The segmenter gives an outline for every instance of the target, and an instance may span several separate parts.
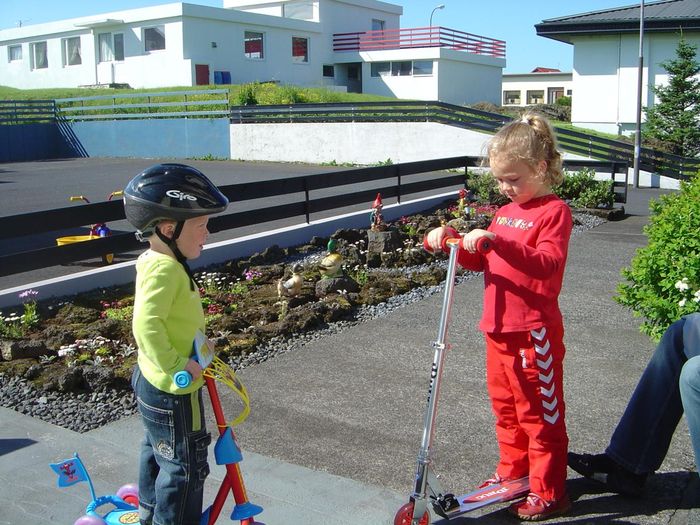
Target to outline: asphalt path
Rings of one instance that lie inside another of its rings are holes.
[[[65,207],[71,205],[69,197],[82,194],[92,202],[105,201],[113,191],[122,190],[134,176],[151,165],[162,162],[183,162],[199,169],[219,186],[345,171],[348,167],[287,163],[158,159],[94,158],[81,158],[32,162],[0,164],[0,217]],[[0,289],[6,289],[102,266],[99,258],[0,277]],[[0,240],[0,253],[16,253],[53,245],[57,237],[87,233],[87,227],[65,230],[58,230],[32,236],[12,238]],[[299,223],[304,218],[298,217],[210,234],[209,242],[214,242]],[[303,195],[290,195],[236,203],[234,198],[227,212],[237,212],[298,201]],[[387,180],[345,186],[314,192],[311,198],[319,198],[342,192],[348,193],[381,187]],[[371,203],[315,214],[312,221],[348,212],[371,208]],[[109,226],[115,233],[134,231],[126,221],[109,222]],[[402,183],[444,175],[444,171],[402,177]],[[138,252],[115,255],[115,263],[135,258]],[[393,204],[392,199],[385,199],[384,205]]]

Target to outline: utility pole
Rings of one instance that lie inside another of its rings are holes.
[[[643,56],[643,45],[644,23],[644,0],[641,0],[640,7],[639,51],[638,76],[637,105],[636,124],[634,154],[633,175],[633,182],[634,188],[639,188],[639,167],[641,148],[641,123],[642,101]]]

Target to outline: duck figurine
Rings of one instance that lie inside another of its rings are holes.
[[[278,297],[297,297],[301,292],[303,284],[303,279],[301,273],[303,268],[301,264],[297,263],[292,266],[292,275],[288,280],[281,279],[278,281],[277,286]]]
[[[343,260],[341,255],[336,250],[337,243],[335,239],[330,239],[327,246],[328,253],[320,262],[319,268],[322,278],[334,278],[342,276],[342,268]]]

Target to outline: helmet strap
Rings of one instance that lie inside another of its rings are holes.
[[[190,279],[190,288],[193,292],[198,285],[198,284],[194,278],[193,274],[187,263],[187,259],[180,250],[176,242],[180,235],[184,226],[184,221],[178,221],[172,236],[170,238],[161,232],[159,228],[155,228],[156,235],[164,242],[173,253],[176,259],[183,267]]]

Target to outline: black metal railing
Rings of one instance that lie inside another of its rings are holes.
[[[0,100],[0,125],[14,125],[55,122],[56,118],[56,106],[54,100]]]
[[[283,179],[221,186],[222,192],[237,203],[259,200],[248,210],[213,217],[209,223],[210,231],[215,232],[295,218],[308,223],[318,214],[360,205],[367,206],[379,191],[386,203],[394,199],[399,202],[412,195],[439,194],[465,186],[465,169],[479,166],[480,158],[463,156],[374,167],[352,169]],[[0,255],[0,276],[4,276],[116,253],[128,253],[143,247],[129,231],[87,241],[55,246],[44,246],[20,252]],[[122,202],[115,200],[4,217],[0,217],[0,240],[14,239],[92,224],[121,220],[125,218]],[[627,162],[565,161],[565,169],[592,168],[610,175],[615,181],[619,173],[624,179],[616,183],[615,188],[626,188]],[[291,202],[270,206],[270,198],[282,196]],[[356,191],[327,191],[355,184],[361,185]],[[624,193],[621,197],[615,199],[624,203]],[[460,169],[459,174],[447,170]],[[426,177],[414,177],[422,173]]]

